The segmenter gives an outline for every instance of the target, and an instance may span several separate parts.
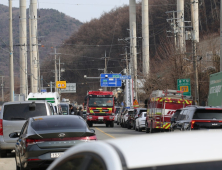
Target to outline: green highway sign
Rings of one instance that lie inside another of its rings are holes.
[[[184,92],[183,95],[187,96],[191,96],[191,90],[190,79],[177,79],[177,89]]]

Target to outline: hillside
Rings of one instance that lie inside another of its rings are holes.
[[[45,57],[52,51],[51,47],[60,46],[63,42],[79,29],[82,23],[74,18],[65,15],[65,14],[53,9],[38,9],[38,31],[39,43],[45,46],[39,48],[40,62],[42,62]],[[9,64],[7,51],[9,39],[9,27],[8,29],[9,22],[8,15],[9,17],[8,7],[0,4],[0,45],[3,49],[0,48],[1,55],[0,56],[0,75],[9,75],[8,63]],[[19,46],[18,48],[19,40],[19,8],[13,8],[13,34],[14,50],[15,76],[18,77],[19,75],[19,65],[16,63],[19,63]],[[29,16],[28,13],[29,9],[27,9],[27,17]],[[29,35],[28,32],[28,25],[27,27],[27,36]],[[28,18],[26,23],[28,24]],[[27,39],[29,43],[29,38],[27,38]]]
[[[82,102],[87,90],[95,90],[99,88],[99,79],[83,79],[84,75],[91,77],[98,77],[103,71],[99,70],[104,68],[104,58],[105,50],[108,58],[109,56],[108,67],[108,72],[120,73],[125,67],[124,56],[120,55],[124,53],[124,47],[128,45],[128,53],[129,51],[129,43],[122,41],[118,41],[118,39],[129,37],[129,33],[127,30],[129,27],[129,6],[124,6],[119,8],[116,8],[107,13],[105,13],[98,19],[94,19],[87,23],[86,23],[63,44],[63,49],[60,49],[65,66],[66,72],[62,75],[62,79],[68,82],[77,82],[77,94],[68,96],[69,97],[80,102]],[[188,40],[187,45],[187,56],[179,54],[174,50],[173,39],[166,34],[166,31],[170,29],[170,25],[166,20],[169,16],[164,12],[176,10],[175,0],[150,0],[149,3],[150,7],[149,11],[150,35],[150,76],[148,79],[142,75],[141,71],[142,65],[142,38],[137,38],[138,77],[147,79],[145,90],[148,96],[151,90],[168,88],[175,89],[177,88],[176,83],[178,78],[191,78],[193,88],[194,78],[192,72],[192,62],[185,62],[184,58],[189,57],[192,51],[191,44]],[[207,0],[203,0],[199,5],[200,21],[200,36],[201,40],[211,36],[213,34],[219,35],[219,13],[220,1],[218,0],[211,1]],[[53,64],[44,62],[46,63],[42,68],[46,82],[53,81],[53,73],[49,74],[49,70],[53,70]],[[139,3],[137,7],[137,37],[142,37],[142,29],[141,4]],[[185,0],[185,21],[191,21],[190,6],[190,0]],[[202,83],[202,87],[199,89],[204,89],[200,95],[201,98],[205,100],[207,93],[207,83]],[[201,71],[199,69],[201,82],[208,82],[208,76],[211,72],[201,75]],[[205,56],[207,51],[198,49],[198,55]],[[215,53],[212,46],[212,51]]]

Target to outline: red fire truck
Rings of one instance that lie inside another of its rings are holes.
[[[114,105],[114,97],[113,92],[107,91],[89,91],[85,99],[85,104],[87,112],[87,122],[90,128],[91,127],[93,126],[93,123],[106,124],[106,127],[111,126],[109,127],[114,127],[115,110]]]
[[[192,100],[187,98],[188,97],[184,96],[182,91],[172,90],[164,90],[166,91],[160,90],[156,90],[151,93],[150,100],[148,104],[147,116],[146,121],[146,133],[150,133],[160,131],[168,131],[170,128],[171,122],[171,118],[174,113],[177,109],[183,108],[189,105],[192,105]]]

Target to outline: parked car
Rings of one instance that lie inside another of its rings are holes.
[[[145,135],[133,137],[127,137],[119,139],[85,143],[69,149],[63,156],[57,159],[49,166],[47,170],[76,169],[81,169],[110,170],[179,170],[194,170],[198,169],[203,170],[220,170],[222,166],[222,146],[221,148],[222,138],[221,131],[206,131],[202,132],[198,131],[182,133],[166,133],[151,135]],[[177,154],[174,152],[168,152],[167,155],[161,154],[163,150],[163,147],[154,147],[157,146],[163,146],[163,140],[167,140],[167,143],[173,144],[173,149],[182,147],[183,149],[182,154]],[[139,143],[142,141],[151,147],[143,147],[143,152],[137,147],[131,147]],[[141,155],[136,157],[135,155]]]
[[[47,168],[55,159],[59,157],[69,148],[76,145],[90,141],[95,141],[96,139],[95,131],[89,129],[85,121],[79,116],[75,116],[67,115],[69,116],[61,115],[63,116],[58,115],[56,116],[44,116],[29,118],[25,123],[22,128],[21,132],[14,132],[9,135],[12,139],[19,137],[15,145],[15,158],[17,169],[30,169],[38,167],[40,169]]]
[[[125,113],[123,114],[122,123],[122,127],[127,128],[128,128],[128,124],[129,116],[131,116],[133,114],[134,110],[135,109],[126,109]]]
[[[60,103],[58,106],[59,110],[59,114],[62,115],[70,115],[69,106],[69,104],[67,103]]]
[[[117,117],[117,125],[119,125],[120,124],[121,126],[121,119],[123,112],[124,114],[125,108],[121,108],[120,111],[120,112]]]
[[[128,117],[126,121],[126,126],[129,130],[130,129],[133,127],[132,123],[134,116],[134,109],[130,109],[128,112]]]
[[[136,119],[137,119],[139,114],[143,112],[147,112],[147,109],[145,108],[136,108],[134,111],[134,116],[132,118],[131,125],[135,131],[136,123]]]
[[[171,128],[176,127],[175,124],[182,109],[177,109],[173,115],[172,114],[171,120],[170,131],[173,131],[173,129]]]
[[[13,139],[9,137],[9,134],[13,132],[20,132],[22,128],[22,127],[28,118],[38,116],[49,116],[53,114],[47,101],[42,101],[38,100],[40,101],[33,101],[13,102],[5,102],[2,108],[2,113],[0,119],[0,156],[3,157],[7,156],[7,153],[10,153],[14,148],[15,144],[17,140],[18,139],[14,138]]]
[[[137,119],[136,120],[136,125],[135,129],[137,132],[137,129],[140,133],[144,128],[145,130],[145,124],[147,113],[148,112],[143,112],[139,114]]]
[[[217,107],[213,107],[193,106],[189,106],[187,107],[182,109],[176,121],[173,119],[170,121],[177,122],[172,126],[172,130],[182,130],[180,131],[187,130],[191,130],[210,129],[222,129],[222,108]]]
[[[86,120],[87,116],[87,111],[85,109],[83,112],[83,119]]]

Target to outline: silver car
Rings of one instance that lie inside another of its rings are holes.
[[[18,132],[20,133],[22,127],[26,120],[31,117],[52,115],[52,112],[49,105],[46,101],[25,101],[21,102],[8,102],[3,104],[0,116],[0,156],[3,157],[7,156],[7,153],[9,153],[14,149],[17,138],[11,138],[10,139],[9,134],[14,132]]]

